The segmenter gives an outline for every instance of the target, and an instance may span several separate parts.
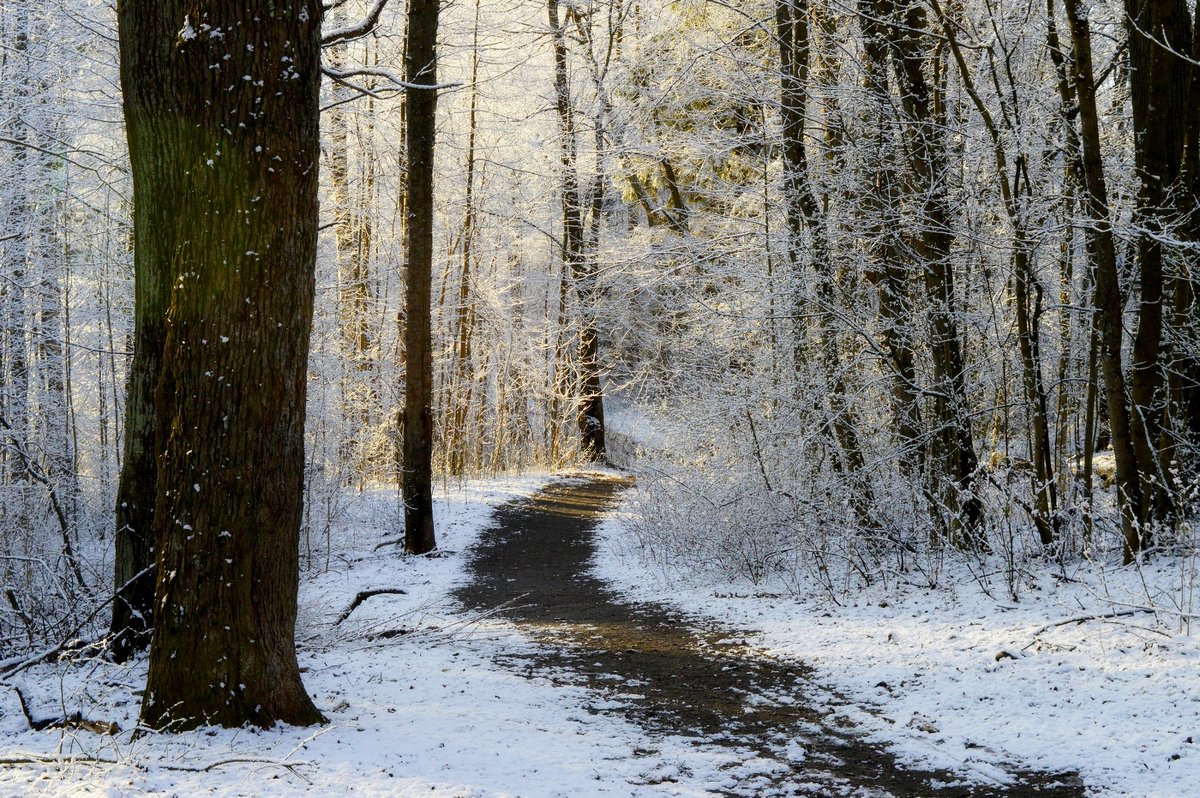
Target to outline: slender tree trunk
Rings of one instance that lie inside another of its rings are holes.
[[[880,334],[890,369],[892,420],[895,438],[900,448],[900,469],[907,477],[923,479],[926,466],[912,330],[913,309],[909,286],[911,280],[900,248],[894,210],[899,204],[898,179],[895,173],[887,119],[890,95],[885,32],[881,21],[868,12],[860,15],[864,48],[863,82],[871,103],[863,122],[871,128],[869,161],[875,163],[875,171],[859,200],[866,219],[865,239],[871,264],[866,277],[875,288],[878,297]]]
[[[996,182],[1013,235],[1012,253],[1012,283],[1025,405],[1030,424],[1030,450],[1033,468],[1034,520],[1043,547],[1052,544],[1058,536],[1057,495],[1050,435],[1048,404],[1041,368],[1040,310],[1043,291],[1034,271],[1035,243],[1029,235],[1027,214],[1033,189],[1030,183],[1026,154],[1018,152],[1011,166],[1000,126],[980,95],[957,40],[955,22],[947,18],[939,0],[930,0],[930,4],[938,18],[965,88],[981,118],[991,140],[995,165]],[[1000,117],[1010,134],[1015,134],[1009,116],[1005,114]]]
[[[1142,547],[1142,482],[1134,449],[1125,378],[1122,367],[1123,301],[1116,263],[1116,253],[1100,144],[1095,82],[1092,61],[1090,28],[1086,9],[1080,7],[1077,0],[1064,0],[1073,46],[1073,73],[1079,110],[1084,183],[1087,191],[1085,207],[1090,224],[1087,239],[1095,276],[1095,312],[1099,315],[1101,367],[1104,376],[1105,396],[1115,460],[1119,505],[1121,510],[1125,561],[1132,561]]]
[[[793,287],[792,311],[794,316],[793,349],[794,365],[798,370],[808,357],[802,320],[807,304],[801,294],[801,237],[806,227],[810,230],[817,296],[822,310],[820,341],[822,370],[829,385],[828,401],[832,428],[841,466],[852,482],[852,504],[859,523],[866,527],[874,527],[873,510],[874,500],[843,374],[842,346],[834,315],[836,275],[831,260],[824,217],[811,183],[804,132],[809,71],[810,39],[807,0],[776,0],[776,32],[780,56],[780,79],[784,174],[784,199],[788,228],[788,258],[792,273]]]
[[[475,242],[477,221],[475,204],[478,84],[479,64],[479,24],[481,1],[476,0],[472,47],[466,171],[465,206],[461,239],[461,265],[457,303],[455,309],[455,329],[451,356],[452,364],[445,404],[450,418],[447,427],[447,466],[450,474],[460,476],[464,474],[468,460],[467,455],[469,436],[468,425],[473,398],[472,347],[476,317],[475,303],[472,297],[472,267],[476,254]]]
[[[921,229],[911,242],[923,271],[929,317],[933,375],[932,385],[935,432],[930,467],[938,472],[933,479],[945,479],[946,489],[940,491],[952,542],[965,548],[978,549],[987,546],[981,531],[983,507],[975,488],[979,463],[975,452],[966,387],[965,366],[956,314],[955,275],[951,255],[951,215],[946,185],[945,114],[937,88],[926,75],[926,65],[940,61],[929,38],[924,8],[916,3],[906,5],[900,13],[892,0],[878,0],[876,17],[889,21],[889,42],[898,78],[903,110],[909,121],[906,137],[909,154],[910,175],[906,191],[920,209]]]
[[[433,426],[432,416],[433,376],[431,305],[433,245],[433,186],[436,106],[438,100],[436,49],[440,0],[410,0],[406,60],[406,79],[409,83],[430,88],[409,89],[406,100],[407,184],[407,279],[404,334],[406,355],[403,451],[403,493],[405,504],[405,548],[409,553],[424,554],[436,548],[433,512],[432,479]]]
[[[603,391],[600,379],[598,357],[598,333],[592,316],[596,273],[594,261],[590,262],[585,253],[584,205],[579,187],[575,122],[570,93],[566,43],[557,0],[548,0],[547,9],[554,46],[556,105],[561,135],[562,211],[562,258],[564,266],[564,280],[569,275],[580,301],[579,360],[581,391],[577,416],[583,455],[589,459],[603,460],[605,456],[605,437]],[[664,162],[668,182],[676,186],[669,164]]]

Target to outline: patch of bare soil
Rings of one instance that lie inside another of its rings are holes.
[[[894,757],[866,742],[836,709],[847,702],[814,684],[803,665],[770,658],[744,642],[744,634],[731,628],[712,628],[660,604],[627,602],[588,572],[595,527],[604,513],[615,507],[626,482],[612,475],[589,475],[553,484],[530,499],[503,506],[474,552],[472,582],[457,592],[459,602],[477,611],[498,608],[503,616],[548,644],[539,655],[509,659],[506,664],[528,674],[581,683],[597,692],[602,712],[616,712],[653,733],[696,737],[697,745],[723,745],[762,767],[736,768],[737,784],[727,795],[778,796],[976,796],[983,798],[1006,796],[1083,796],[1084,792],[1077,775],[1010,771],[1016,782],[1006,786],[965,785],[956,773],[899,767]],[[650,756],[655,752],[631,751],[631,756]]]

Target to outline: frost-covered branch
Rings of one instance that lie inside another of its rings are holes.
[[[372,67],[364,66],[345,69],[338,69],[327,65],[322,67],[323,74],[338,82],[356,89],[366,94],[371,94],[374,90],[359,86],[349,82],[352,77],[378,77],[386,80],[397,87],[407,90],[441,90],[461,87],[461,82],[452,82],[429,84],[415,84],[404,80],[390,70],[380,67]]]
[[[372,32],[377,25],[382,12],[389,0],[378,0],[364,18],[353,24],[325,33],[322,37],[322,46],[327,46],[360,38]],[[343,4],[344,0],[324,6],[327,11]]]

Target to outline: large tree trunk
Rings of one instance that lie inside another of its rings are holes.
[[[177,246],[174,202],[161,202],[157,196],[164,190],[156,187],[135,212],[134,326],[133,351],[125,397],[123,454],[116,497],[115,518],[114,598],[111,631],[113,656],[120,662],[149,645],[154,613],[155,576],[153,572],[156,550],[153,534],[153,516],[157,485],[154,415],[154,390],[161,369],[168,282],[166,272]],[[129,80],[140,81],[147,68],[139,63],[122,64],[130,73]],[[135,100],[148,114],[152,98],[136,99],[132,90],[128,89],[127,107],[133,111]],[[146,159],[165,156],[166,142],[153,141],[145,144],[159,151],[146,153]],[[135,163],[140,173],[148,172],[149,164]],[[148,92],[155,87],[143,86],[140,92]]]
[[[436,548],[432,503],[433,397],[433,368],[431,322],[431,295],[433,247],[433,182],[436,103],[436,46],[439,0],[411,0],[409,8],[406,81],[430,88],[410,89],[406,99],[406,134],[408,158],[407,197],[407,273],[405,335],[406,356],[402,487],[405,504],[405,550],[420,555]]]
[[[1192,447],[1200,437],[1200,305],[1196,283],[1200,275],[1188,274],[1179,276],[1175,285],[1174,330],[1178,344],[1173,351],[1174,358],[1170,371],[1173,381],[1170,411],[1176,416],[1174,426]],[[1186,209],[1180,237],[1193,246],[1200,246],[1200,63],[1200,5],[1196,5],[1192,22],[1192,44],[1188,96],[1192,98],[1188,108],[1183,157],[1180,206]],[[1182,465],[1181,482],[1187,484],[1196,478],[1200,464],[1195,451],[1190,451]]]
[[[268,0],[213,5],[200,15],[187,0],[124,0],[119,11],[122,81],[134,184],[136,266],[139,280],[139,333],[164,331],[158,375],[145,370],[158,341],[139,340],[140,379],[154,379],[153,408],[132,421],[153,426],[152,451],[158,454],[152,530],[159,547],[153,635],[142,719],[150,727],[177,729],[210,723],[228,726],[314,723],[322,720],[301,682],[294,646],[298,568],[298,534],[302,511],[306,371],[313,298],[317,223],[319,45],[322,8],[318,0],[281,4]],[[146,402],[145,388],[138,383],[133,392]]]

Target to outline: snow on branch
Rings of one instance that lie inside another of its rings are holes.
[[[429,84],[416,84],[404,80],[389,69],[378,67],[361,66],[344,69],[338,69],[327,65],[322,67],[323,73],[339,83],[350,86],[363,93],[375,96],[372,90],[349,82],[353,77],[377,77],[382,78],[398,87],[408,90],[440,90],[460,87],[462,82],[453,82]]]
[[[354,24],[339,28],[322,35],[321,45],[326,46],[356,39],[371,33],[377,24],[383,10],[387,4],[389,0],[378,0],[364,18]],[[342,4],[340,1],[325,5],[326,11]]]

